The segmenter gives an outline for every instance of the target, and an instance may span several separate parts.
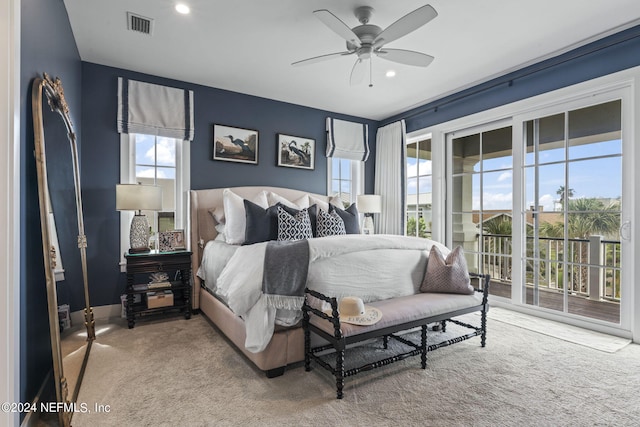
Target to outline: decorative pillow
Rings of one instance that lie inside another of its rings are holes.
[[[345,210],[330,204],[330,212],[334,211],[341,217],[343,221],[345,226],[346,234],[360,234],[359,220],[359,216],[358,211],[355,204],[352,204]]]
[[[250,201],[245,199],[244,204],[246,215],[246,222],[245,237],[243,245],[252,244],[265,241],[276,240],[278,235],[278,220],[277,211],[279,204],[265,209],[258,205]]]
[[[328,213],[321,209],[318,211],[317,220],[316,237],[322,237],[334,235],[342,235],[346,234],[345,226],[344,222],[340,216],[334,211]]]
[[[219,224],[224,224],[225,222],[224,209],[223,207],[217,207],[213,209],[208,210],[210,211],[209,212],[212,216],[218,225]]]
[[[339,196],[332,196],[329,198],[329,202],[322,200],[308,194],[309,205],[316,204],[320,210],[321,208],[327,212],[331,211],[330,210],[329,204],[343,209],[344,206]]]
[[[292,215],[285,210],[283,206],[277,206],[278,224],[278,233],[277,240],[296,240],[309,239],[313,237],[311,224],[308,212],[306,208],[301,210],[294,215]]]
[[[218,233],[216,237],[215,236],[215,240],[219,241],[223,241],[226,242],[225,225],[226,224],[217,224],[215,227],[215,228]]]
[[[421,292],[444,293],[469,294],[473,294],[474,290],[470,283],[467,265],[462,246],[457,246],[445,259],[436,245],[433,245],[430,251],[425,274],[420,289]]]
[[[309,207],[309,198],[306,194],[299,198],[294,201],[290,201],[274,192],[267,192],[268,206],[273,206],[279,203],[283,205],[291,208],[300,209]]]
[[[246,220],[246,215],[243,198],[227,188],[223,192],[223,204],[224,208],[226,229],[225,228],[226,242],[230,244],[242,244],[245,238]],[[252,198],[251,201],[265,209],[268,208],[268,204],[266,192],[262,191]]]

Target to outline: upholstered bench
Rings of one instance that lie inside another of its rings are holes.
[[[305,370],[310,372],[310,363],[312,359],[336,377],[337,398],[341,399],[343,395],[344,379],[355,374],[384,366],[411,356],[421,355],[421,368],[426,369],[427,353],[441,347],[447,346],[477,336],[481,336],[481,346],[484,347],[486,342],[486,315],[488,308],[489,275],[469,274],[479,282],[479,286],[474,288],[474,293],[469,295],[442,293],[422,293],[373,302],[366,304],[382,312],[382,317],[374,324],[364,326],[341,322],[338,310],[338,300],[309,289],[305,291],[305,302],[303,306],[303,320],[305,351]],[[383,337],[383,346],[387,348],[388,339],[392,338],[412,348],[410,351],[393,355],[350,370],[344,370],[345,349],[352,344],[379,337]],[[427,346],[427,326],[432,323],[437,323],[446,332],[446,321],[471,329],[470,333]],[[481,311],[479,328],[452,318],[476,311]],[[421,343],[415,343],[395,333],[421,327]],[[311,348],[311,332],[326,340],[330,344]],[[335,367],[317,354],[322,352],[325,359],[327,350],[335,351]],[[318,301],[325,301],[331,305],[331,315],[320,310]]]

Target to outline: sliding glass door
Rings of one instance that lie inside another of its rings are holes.
[[[450,247],[463,246],[470,270],[491,275],[491,294],[521,306],[587,322],[596,321],[607,327],[630,329],[632,303],[628,300],[633,284],[633,261],[630,257],[632,205],[625,202],[633,191],[633,162],[629,154],[633,143],[628,91],[621,89],[587,96],[537,109],[531,108],[525,112],[500,121],[445,133],[446,162],[446,242]]]
[[[526,304],[614,323],[620,323],[621,275],[622,246],[619,237],[623,201],[622,162],[622,104],[620,99],[528,120],[523,123],[525,151],[522,171],[525,184],[526,250],[524,261],[523,295]]]
[[[448,168],[451,172],[447,187],[448,203],[450,214],[449,233],[453,247],[462,246],[466,255],[468,265],[471,271],[490,274],[494,280],[490,290],[492,294],[507,297],[511,297],[512,254],[513,176],[512,127],[495,125],[449,134],[447,139],[449,149]]]

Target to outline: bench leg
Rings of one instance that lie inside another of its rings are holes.
[[[384,335],[386,336],[383,336],[383,347],[384,349],[388,349],[388,344],[389,338],[388,340],[388,335]]]
[[[335,371],[337,394],[337,399],[343,399],[344,375],[344,353],[345,355],[344,349],[342,350],[336,351],[336,367]]]
[[[481,331],[482,329],[481,338],[481,347],[485,347],[486,343],[486,313],[487,315],[486,304],[485,306],[481,312]]]
[[[443,333],[446,332],[446,320],[442,320],[441,323],[441,329]]]
[[[421,367],[422,369],[426,369],[427,356],[427,325],[422,325],[421,330]]]

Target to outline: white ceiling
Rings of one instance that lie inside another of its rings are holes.
[[[395,0],[182,0],[192,8],[189,15],[180,15],[173,9],[178,0],[64,0],[82,61],[91,62],[376,120],[383,119],[417,106],[628,27],[640,23],[640,0]],[[315,17],[312,12],[318,9],[328,9],[351,28],[359,24],[352,11],[358,6],[367,5],[376,9],[370,23],[385,28],[401,17],[429,2],[440,15],[414,32],[386,46],[419,51],[435,56],[435,61],[427,68],[411,67],[373,58],[373,85],[349,86],[349,77],[355,58],[350,56],[302,67],[292,67],[291,63],[306,58],[345,50],[345,42]],[[154,30],[151,36],[127,31],[127,11],[154,19]],[[393,68],[398,75],[391,79],[384,77],[384,72]]]

